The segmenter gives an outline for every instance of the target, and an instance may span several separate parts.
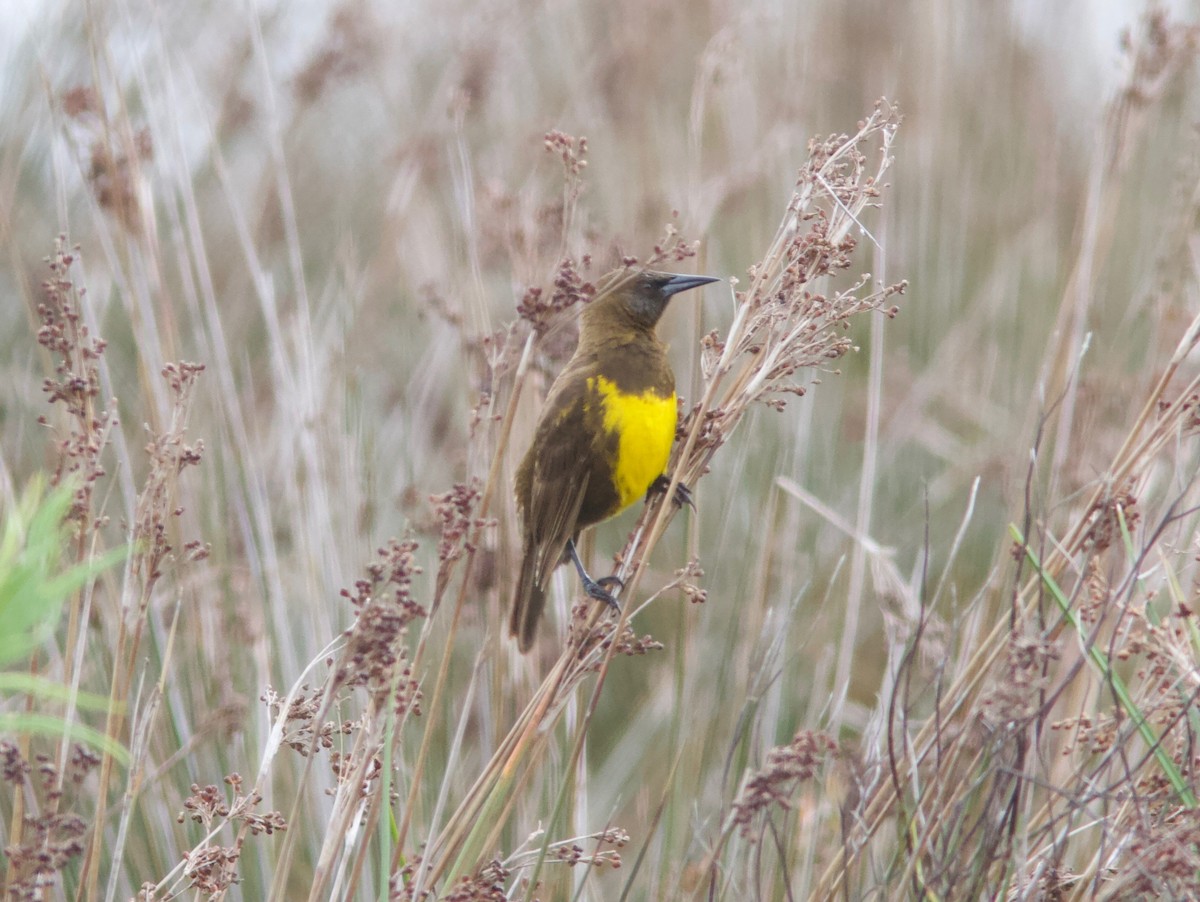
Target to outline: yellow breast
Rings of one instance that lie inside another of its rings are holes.
[[[589,387],[598,393],[604,400],[604,430],[618,437],[618,451],[614,469],[614,480],[619,498],[619,509],[623,509],[644,496],[653,481],[664,473],[675,436],[677,416],[676,398],[674,392],[665,397],[650,391],[640,394],[621,393],[614,382],[600,376],[589,378]]]

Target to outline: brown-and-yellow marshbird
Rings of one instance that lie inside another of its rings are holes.
[[[582,530],[614,516],[654,488],[666,488],[664,473],[676,432],[677,414],[674,374],[655,328],[672,295],[718,280],[711,277],[617,270],[600,279],[596,296],[582,311],[579,341],[575,353],[551,386],[532,442],[516,473],[516,498],[523,525],[523,557],[511,613],[510,629],[523,653],[531,647],[545,603],[545,591],[552,571],[567,558],[574,562],[586,592],[594,598],[616,605],[608,587],[620,583],[614,576],[594,581],[584,569],[574,543]]]

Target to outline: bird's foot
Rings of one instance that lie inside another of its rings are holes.
[[[573,538],[567,542],[565,550],[570,559],[574,563],[585,591],[589,597],[604,602],[616,611],[620,611],[619,603],[609,589],[613,588],[624,589],[624,582],[614,575],[595,580],[587,573],[580,559]]]
[[[587,577],[582,580],[583,587],[588,596],[598,601],[602,601],[619,613],[620,609],[619,603],[610,590],[614,588],[621,589],[625,587],[623,581],[613,575],[596,580]]]
[[[684,483],[680,482],[676,484],[673,500],[676,507],[688,506],[696,511],[696,507],[691,490]],[[646,500],[649,501],[653,495],[665,493],[670,485],[670,479],[665,475],[659,475],[652,483],[647,491]]]

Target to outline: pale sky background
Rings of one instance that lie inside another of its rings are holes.
[[[1064,63],[1063,74],[1071,93],[1081,90],[1092,91],[1097,83],[1107,91],[1117,79],[1117,35],[1132,23],[1147,4],[1133,0],[1065,0],[1049,4],[1043,0],[1010,0],[1015,15],[1032,38],[1056,42],[1048,51],[1059,55]],[[91,4],[127,15],[132,7],[141,10],[157,8],[153,3],[133,4],[93,0],[0,0],[0,69],[4,83],[12,77],[8,67],[25,64],[18,48],[28,39],[38,42],[38,31],[54,34],[46,24],[63,15],[84,15]],[[254,7],[263,15],[284,5],[298,42],[306,32],[316,38],[336,0],[223,0],[231,16],[241,16]],[[1179,0],[1160,5],[1181,14],[1186,4]],[[169,15],[173,4],[167,1],[156,6],[161,13]],[[306,18],[313,24],[311,30],[296,26]],[[422,6],[422,0],[409,0],[405,5],[415,8]],[[38,54],[52,53],[52,48],[40,46]],[[211,3],[213,10],[221,9],[222,0]],[[396,10],[400,5],[388,2],[387,9]]]

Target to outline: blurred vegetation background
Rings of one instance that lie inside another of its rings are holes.
[[[669,222],[700,246],[695,271],[740,280],[770,245],[811,136],[852,131],[883,96],[904,115],[881,209],[865,222],[855,267],[878,282],[909,281],[898,319],[857,322],[854,353],[781,413],[761,408],[695,488],[698,511],[679,518],[655,553],[648,590],[698,556],[706,604],[669,594],[634,623],[666,649],[615,666],[590,731],[566,835],[622,826],[646,853],[630,898],[673,898],[708,889],[698,863],[745,771],[801,728],[821,730],[870,759],[895,668],[931,583],[943,582],[928,669],[966,653],[979,626],[1006,617],[1011,587],[1009,521],[1020,521],[1032,497],[1037,518],[1066,522],[1117,450],[1196,309],[1197,173],[1195,30],[1142,17],[1138,3],[771,2],[679,3],[655,0],[232,3],[95,0],[16,6],[0,55],[0,503],[8,509],[37,472],[57,467],[42,382],[54,365],[35,337],[47,258],[60,232],[78,245],[83,318],[105,340],[98,400],[118,416],[95,493],[101,545],[122,545],[153,462],[140,448],[172,423],[173,397],[158,373],[171,360],[205,364],[191,398],[186,442],[203,441],[203,462],[179,475],[170,530],[176,554],[153,590],[135,671],[148,687],[162,678],[162,707],[143,741],[143,780],[110,890],[122,899],[165,877],[204,832],[176,819],[193,784],[256,773],[268,742],[267,687],[285,692],[353,619],[341,596],[388,537],[411,535],[420,542],[414,598],[431,595],[439,525],[429,497],[487,473],[492,448],[471,423],[502,412],[507,386],[492,369],[525,289],[550,285],[561,257],[591,254],[593,277],[623,254],[647,258]],[[571,581],[529,659],[519,658],[502,630],[518,552],[512,497],[496,497],[463,621],[449,646],[451,691],[410,730],[436,730],[417,823],[428,823],[449,760],[457,770],[449,795],[467,786],[557,652]],[[720,284],[672,306],[663,324],[684,398],[698,395],[700,336],[729,327],[734,297]],[[81,687],[107,692],[119,627],[120,574],[100,576],[86,634]],[[537,401],[570,348],[570,328],[542,343],[501,472],[508,481],[537,413]],[[327,828],[320,773],[296,822],[289,898],[302,898]],[[521,799],[502,846],[511,852],[550,814],[563,763],[557,752]],[[276,865],[269,838],[247,843],[234,898],[266,898]],[[290,811],[303,758],[274,762],[265,807]],[[543,140],[551,130],[586,139],[586,164],[575,183]],[[633,513],[599,528],[593,554],[603,560],[621,546]],[[449,626],[434,615],[423,684],[436,672]],[[583,893],[616,899],[625,874],[593,875]],[[836,808],[846,794],[844,773],[811,791]],[[574,876],[545,875],[545,898],[565,898]],[[854,898],[891,883],[877,872],[851,884]],[[73,897],[81,876],[66,866],[60,891]],[[790,890],[817,886],[812,863]],[[760,897],[784,898],[782,883],[767,883]],[[186,542],[205,543],[206,556],[183,555]],[[1044,464],[1029,480],[1034,443]],[[113,844],[116,815],[101,824]]]

